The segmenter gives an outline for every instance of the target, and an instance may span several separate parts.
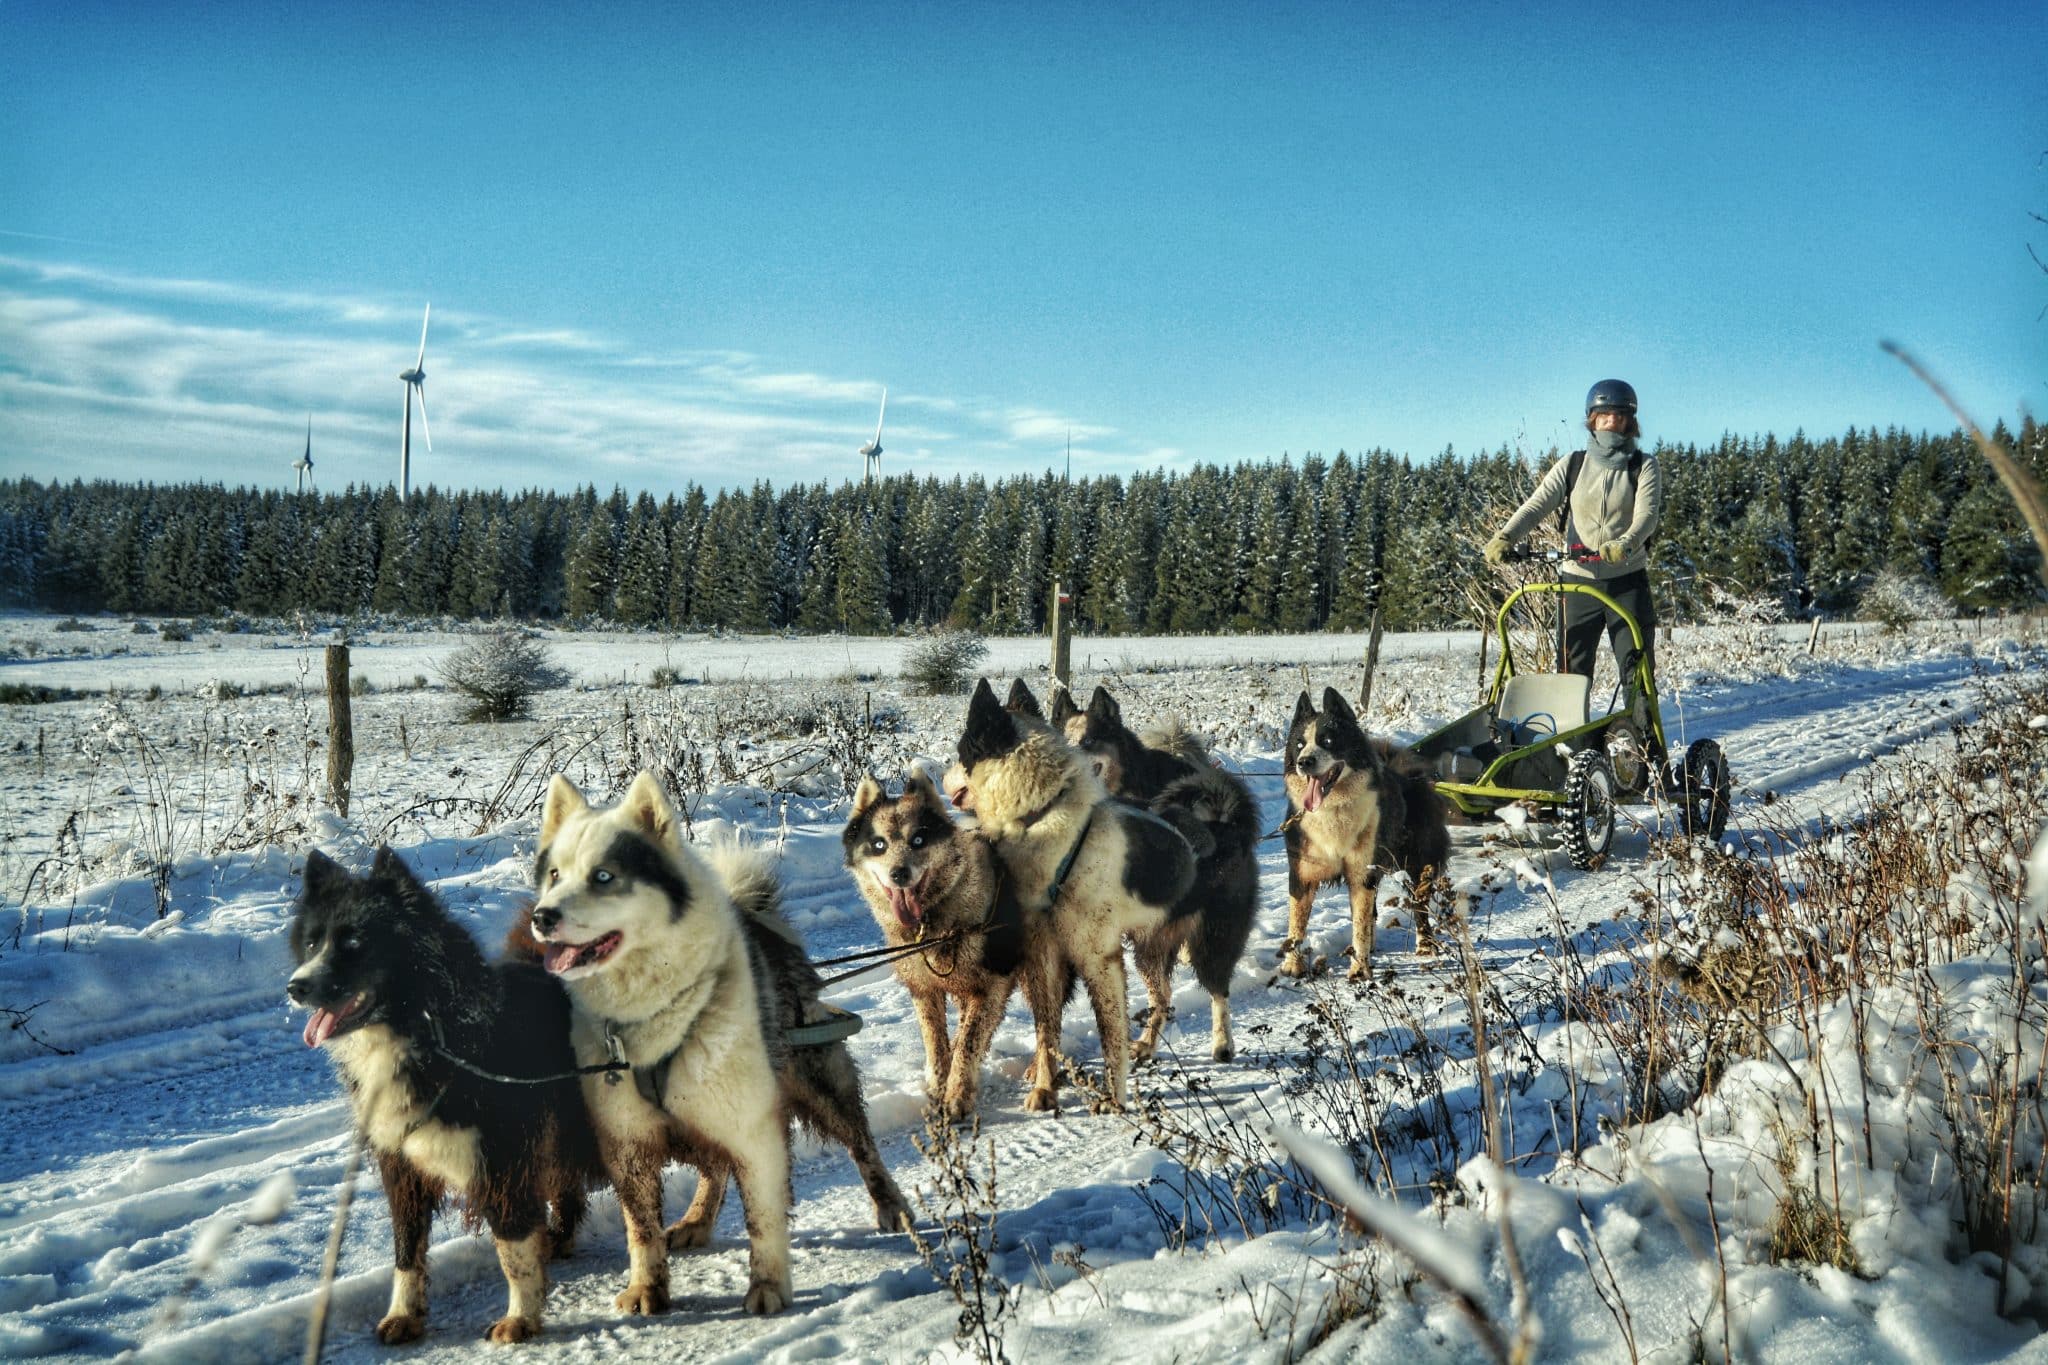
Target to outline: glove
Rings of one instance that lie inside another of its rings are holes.
[[[1619,563],[1627,557],[1627,549],[1623,542],[1616,540],[1611,540],[1602,543],[1599,548],[1600,557],[1607,563]]]
[[[1508,541],[1504,537],[1495,536],[1486,543],[1483,550],[1484,558],[1489,565],[1498,565],[1503,563],[1509,547]]]

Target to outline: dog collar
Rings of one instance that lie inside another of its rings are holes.
[[[1046,804],[1022,818],[1020,827],[1027,829],[1044,819],[1062,803],[1072,783],[1065,783]]]

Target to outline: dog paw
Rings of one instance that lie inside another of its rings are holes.
[[[908,1231],[914,1226],[913,1216],[908,1208],[899,1202],[886,1205],[876,1205],[876,1218],[878,1231],[885,1233]]]
[[[766,1281],[758,1281],[750,1285],[743,1302],[746,1312],[753,1315],[769,1315],[779,1313],[788,1307],[793,1295],[789,1285]]]
[[[635,1315],[653,1315],[667,1312],[670,1307],[670,1297],[667,1285],[649,1284],[631,1284],[615,1298],[615,1306],[621,1311]]]
[[[1354,958],[1346,973],[1347,980],[1356,982],[1369,979],[1371,974],[1371,968],[1369,960],[1361,958]]]
[[[1029,1112],[1057,1112],[1057,1104],[1055,1092],[1052,1088],[1039,1086],[1031,1089],[1024,1101],[1024,1108]]]
[[[710,1243],[713,1231],[713,1224],[711,1220],[683,1218],[673,1223],[666,1229],[665,1235],[667,1248],[672,1252],[701,1249]]]
[[[1103,1093],[1090,1101],[1090,1112],[1094,1114],[1118,1114],[1124,1112],[1125,1107],[1121,1099]]]
[[[514,1316],[507,1316],[492,1324],[485,1334],[486,1340],[496,1344],[514,1344],[527,1341],[540,1334],[541,1324],[537,1320]]]
[[[1212,1048],[1212,1060],[1221,1063],[1233,1061],[1235,1054],[1234,1043],[1230,1040],[1226,1039],[1216,1042]]]
[[[1130,1056],[1133,1063],[1143,1063],[1151,1061],[1156,1051],[1157,1045],[1156,1041],[1142,1037],[1131,1044]]]
[[[1290,949],[1282,958],[1279,968],[1280,974],[1292,977],[1301,978],[1308,976],[1310,972],[1309,964],[1300,952]]]
[[[378,1340],[385,1345],[395,1345],[407,1343],[421,1339],[425,1330],[425,1317],[403,1314],[392,1314],[385,1317],[377,1324],[376,1333]]]

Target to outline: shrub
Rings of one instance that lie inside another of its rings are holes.
[[[988,647],[978,633],[968,630],[950,630],[935,633],[913,645],[905,655],[903,677],[914,689],[928,695],[946,695],[962,691],[978,665],[987,657]]]
[[[649,686],[659,690],[682,684],[687,681],[678,669],[667,665],[659,665],[652,670],[649,679]]]
[[[163,624],[160,631],[160,638],[166,642],[191,642],[193,628],[191,623],[171,621]]]
[[[356,697],[365,697],[371,695],[375,689],[367,674],[357,673],[352,676],[349,687],[351,694]]]
[[[156,628],[144,620],[135,620],[130,627],[130,633],[136,635],[145,635],[153,632]]]
[[[538,692],[567,685],[570,674],[552,663],[543,643],[508,630],[485,636],[453,652],[436,667],[441,680],[471,701],[466,719],[499,721],[524,715],[531,697]]]
[[[51,628],[57,632],[89,632],[94,628],[87,623],[75,617],[71,617],[58,622]]]
[[[1924,579],[1887,568],[1880,571],[1861,597],[1858,609],[1860,619],[1878,623],[1889,633],[1900,633],[1918,621],[1946,619],[1953,614],[1951,606],[1935,587]]]

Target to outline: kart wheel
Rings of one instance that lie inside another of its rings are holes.
[[[1590,871],[1604,862],[1612,846],[1615,823],[1617,785],[1613,766],[1604,750],[1588,748],[1572,755],[1564,788],[1566,801],[1560,812],[1564,825],[1564,845],[1573,867]]]
[[[1678,775],[1677,809],[1680,828],[1684,833],[1718,840],[1725,830],[1730,804],[1730,780],[1725,760],[1717,743],[1710,739],[1700,739],[1688,748]]]

